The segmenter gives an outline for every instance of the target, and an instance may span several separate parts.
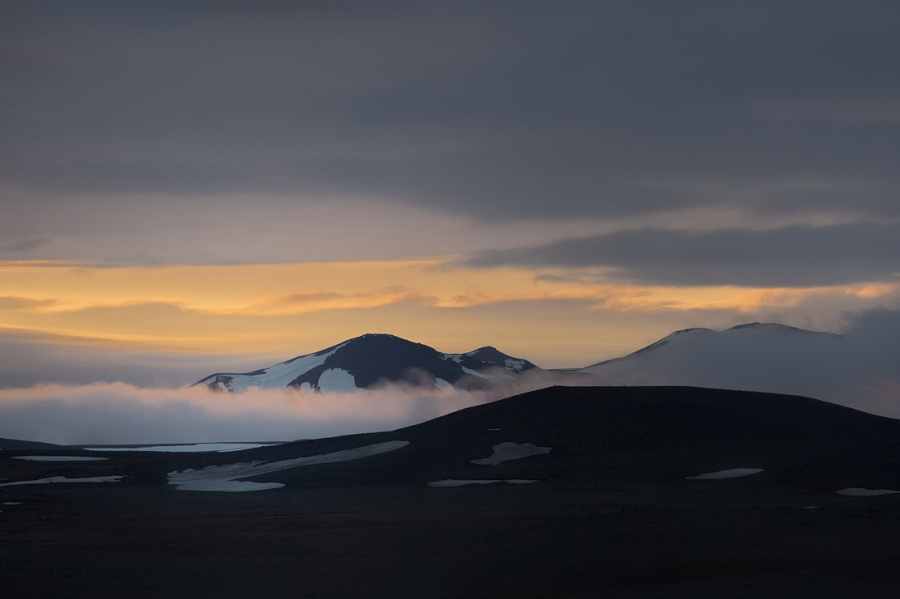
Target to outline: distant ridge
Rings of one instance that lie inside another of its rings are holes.
[[[63,447],[61,446],[53,444],[34,441],[0,438],[0,450],[12,451],[29,450],[56,449],[60,449]]]
[[[623,357],[605,361],[573,371],[596,377],[593,384],[616,386],[661,386],[674,385],[787,394],[811,397],[879,415],[900,419],[900,399],[896,388],[872,362],[871,357],[852,340],[834,333],[816,332],[779,324],[754,322],[740,325],[719,332],[704,328],[693,328],[676,331],[649,345]]]
[[[455,386],[471,387],[498,377],[511,378],[523,371],[539,369],[529,361],[507,355],[490,346],[482,347],[467,353],[457,354],[442,353],[426,345],[409,341],[390,334],[366,334],[317,352],[300,356],[267,368],[245,373],[217,373],[204,378],[193,385],[204,385],[215,391],[242,392],[252,387],[267,388],[294,388],[302,390],[334,392],[347,392],[370,388],[385,383],[402,383],[429,388]]]

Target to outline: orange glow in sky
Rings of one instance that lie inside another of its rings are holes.
[[[488,343],[551,367],[576,366],[585,361],[619,356],[663,336],[693,314],[715,315],[725,325],[752,320],[768,311],[787,311],[812,301],[850,308],[897,292],[900,285],[880,284],[816,288],[665,287],[616,284],[572,275],[549,277],[532,270],[507,268],[480,269],[450,268],[441,260],[100,268],[74,264],[0,262],[0,326],[9,331],[57,336],[56,341],[112,343],[134,350],[153,348],[173,351],[255,354],[287,357],[314,351],[366,332],[388,332],[447,351],[467,351]]]

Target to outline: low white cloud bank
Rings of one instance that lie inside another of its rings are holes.
[[[123,383],[100,383],[88,385],[40,385],[28,388],[0,389],[0,437],[70,445],[107,445],[285,441],[389,430],[423,422],[461,409],[565,381],[569,384],[592,384],[593,377],[565,377],[555,373],[524,374],[515,380],[480,390],[424,389],[407,385],[388,385],[374,389],[345,393],[319,393],[253,388],[241,393],[214,393],[203,387],[176,389],[138,387]]]
[[[78,386],[45,385],[24,389],[0,389],[0,437],[73,445],[104,444],[192,443],[226,441],[270,441],[314,438],[393,429],[424,421],[489,400],[488,394],[453,390],[427,392],[400,387],[389,387],[367,392],[308,394],[292,391],[252,389],[242,394],[213,393],[204,388],[170,389],[141,388],[122,383]]]

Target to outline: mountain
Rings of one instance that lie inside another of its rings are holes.
[[[449,386],[476,387],[501,377],[512,378],[520,372],[539,369],[529,361],[509,356],[492,347],[483,347],[464,354],[445,354],[423,344],[412,342],[389,334],[366,334],[312,354],[303,355],[267,368],[245,373],[216,373],[198,381],[194,386],[204,385],[215,391],[242,392],[252,387],[267,388],[296,388],[302,390],[345,392],[369,388],[385,382],[404,383],[427,387],[443,388]]]
[[[734,327],[720,332],[699,328],[677,331],[646,347],[626,356],[592,365],[575,372],[596,376],[593,384],[620,386],[655,385],[678,385],[799,395],[815,398],[871,413],[895,418],[900,417],[900,396],[895,375],[880,370],[856,341],[836,334],[809,331],[778,324],[751,323]]]

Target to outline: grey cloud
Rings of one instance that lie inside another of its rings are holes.
[[[782,113],[796,114],[837,97],[862,105],[900,95],[900,7],[894,3],[796,2],[740,3],[574,2],[561,6],[535,2],[451,3],[333,3],[237,2],[159,3],[33,2],[10,7],[0,23],[0,180],[40,189],[124,192],[242,192],[329,191],[380,196],[485,218],[509,219],[640,213],[708,204],[718,200],[641,184],[663,178],[787,178],[818,175],[876,182],[853,196],[839,194],[826,200],[824,208],[848,205],[879,214],[897,215],[898,203],[883,200],[900,190],[896,169],[900,152],[895,122],[868,118],[771,120],[752,106],[781,106]],[[750,209],[778,212],[808,205],[807,198],[787,192],[778,203],[734,199]]]
[[[831,98],[823,98],[811,101],[779,102],[768,102],[751,105],[749,109],[751,113],[763,119],[782,121],[830,121],[850,123],[876,123],[895,124],[900,123],[900,96],[893,97],[877,97],[861,99]]]
[[[26,252],[46,246],[51,243],[50,237],[38,237],[15,242],[0,246],[0,255],[5,254],[10,254]]]
[[[721,285],[727,284],[770,287],[831,285],[896,278],[900,272],[900,226],[858,223],[829,227],[794,226],[762,231],[742,230],[693,231],[652,229],[626,231],[510,250],[496,250],[479,252],[464,260],[463,264],[476,267],[507,266],[597,268],[613,269],[615,276],[623,280],[654,284]]]
[[[248,371],[276,362],[276,356],[220,355],[200,355],[172,352],[124,351],[120,348],[88,343],[82,340],[51,335],[0,333],[0,389],[28,387],[40,384],[76,384],[85,385],[105,381],[119,381],[139,386],[173,388],[191,384],[207,373],[221,370]]]

